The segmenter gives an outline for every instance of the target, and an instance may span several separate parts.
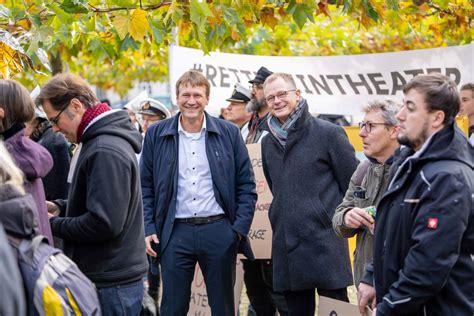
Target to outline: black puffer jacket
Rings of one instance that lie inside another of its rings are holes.
[[[374,278],[378,304],[377,315],[474,315],[474,262],[472,258],[474,251],[474,220],[473,197],[474,189],[473,150],[459,130],[453,126],[448,126],[432,136],[419,152],[415,153],[407,148],[401,152],[401,158],[395,162],[394,176],[388,189],[379,204],[376,222],[376,235],[374,257]]]
[[[54,236],[64,239],[64,253],[70,257],[97,287],[107,287],[132,282],[140,279],[146,273],[148,266],[145,254],[142,199],[138,166],[135,154],[141,151],[142,136],[134,129],[125,111],[116,111],[104,116],[87,128],[82,137],[82,146],[74,171],[64,217],[55,217],[50,220]]]

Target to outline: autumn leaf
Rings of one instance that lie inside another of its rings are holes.
[[[115,17],[112,22],[121,40],[124,40],[127,34],[129,33],[130,29],[130,20],[128,16],[123,16],[122,15]]]
[[[262,25],[269,25],[273,30],[278,23],[278,20],[275,18],[274,13],[274,9],[272,8],[264,7],[260,12],[260,18]]]
[[[234,28],[231,32],[231,37],[234,41],[238,41],[240,38],[239,34],[238,33]]]
[[[130,34],[132,38],[138,41],[143,41],[144,38],[147,31],[150,31],[150,27],[149,23],[147,19],[147,12],[143,10],[139,9],[134,9],[136,10],[132,10],[131,14],[130,29]]]

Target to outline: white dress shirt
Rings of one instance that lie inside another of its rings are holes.
[[[206,118],[204,117],[203,125],[200,132],[196,133],[189,133],[184,130],[181,124],[181,117],[178,123],[179,145],[178,186],[176,212],[175,218],[207,217],[225,213],[217,202],[214,193],[211,173],[208,159],[207,159],[205,139],[206,139]]]

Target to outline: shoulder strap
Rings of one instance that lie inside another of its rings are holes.
[[[367,172],[370,165],[370,161],[367,159],[361,163],[361,167],[359,168],[356,176],[355,183],[358,186],[360,186]]]

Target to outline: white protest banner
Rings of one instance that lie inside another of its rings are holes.
[[[187,316],[211,316],[211,310],[206,289],[206,286],[202,272],[198,264],[197,264],[195,269],[195,273],[193,281],[191,287],[191,296],[190,300],[189,309]],[[237,315],[243,284],[243,270],[241,260],[237,258],[236,265],[236,279],[234,287],[235,316]]]
[[[264,176],[263,172],[261,154],[261,144],[249,144],[247,147],[255,176],[256,184],[256,188],[258,196],[254,218],[248,235],[254,255],[256,259],[266,259],[271,258],[271,248],[272,232],[268,216],[268,212],[272,199],[272,195]]]
[[[311,113],[354,115],[358,116],[362,105],[376,98],[402,98],[402,86],[417,74],[440,72],[449,76],[458,83],[473,82],[474,42],[469,45],[386,53],[337,56],[296,57],[264,56],[221,53],[214,52],[207,56],[200,50],[174,46],[169,47],[169,67],[172,101],[176,104],[175,83],[184,72],[190,69],[200,70],[207,78],[211,85],[210,102],[206,110],[215,115],[219,113],[221,108],[229,104],[224,100],[231,96],[235,82],[239,82],[245,85],[255,77],[255,73],[262,65],[274,72],[283,72],[292,74],[303,95],[308,101]]]

